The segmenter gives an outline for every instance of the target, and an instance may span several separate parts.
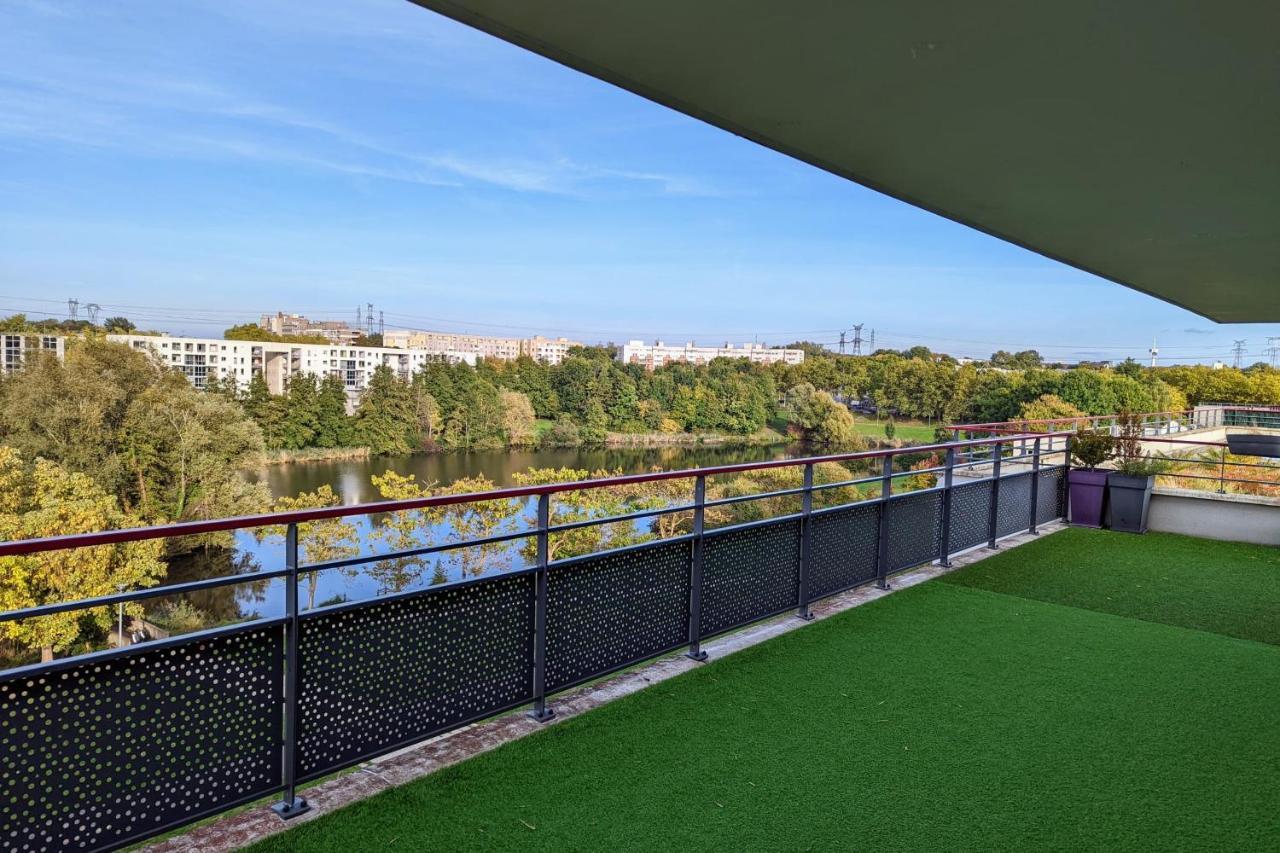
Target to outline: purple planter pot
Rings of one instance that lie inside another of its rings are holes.
[[[1071,525],[1095,528],[1102,527],[1103,509],[1107,480],[1109,472],[1105,470],[1073,468],[1068,473],[1070,515]]]

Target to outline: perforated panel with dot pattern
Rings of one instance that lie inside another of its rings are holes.
[[[490,577],[472,584],[441,588],[302,619],[300,632],[298,777],[308,779],[531,699],[535,574]]]
[[[800,550],[799,521],[792,519],[749,528],[725,528],[705,538],[700,622],[702,635],[709,636],[765,617],[795,605],[798,600],[798,575]]]
[[[1043,469],[1039,472],[1040,480],[1037,497],[1037,523],[1042,524],[1063,517],[1065,513],[1065,490],[1066,482],[1064,466],[1056,466],[1049,469]]]
[[[250,797],[267,794],[281,785],[282,627],[276,624],[22,678],[9,677],[0,683],[0,849],[16,851],[106,849],[165,830]]]
[[[941,510],[941,490],[932,489],[905,495],[896,499],[891,499],[888,505],[888,553],[889,571],[897,571],[919,565],[937,558],[940,544]]]
[[[685,541],[661,543],[614,553],[564,567],[551,567],[548,578],[546,687],[549,692],[599,675],[644,658],[663,653],[687,642],[691,571],[691,542]]]
[[[1001,478],[997,516],[997,535],[1001,537],[1028,530],[1030,523],[1030,489],[1032,472],[1026,471]]]
[[[816,599],[875,579],[880,504],[870,502],[817,513],[810,517],[813,526],[812,547],[808,584],[809,599]]]
[[[955,485],[952,492],[949,551],[953,553],[985,543],[989,540],[990,505],[992,490],[992,484],[990,479],[978,482]]]

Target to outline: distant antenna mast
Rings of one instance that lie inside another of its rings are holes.
[[[68,299],[69,320],[78,320],[78,315],[79,301],[76,299]]]
[[[861,334],[864,324],[860,323],[852,326],[854,334],[852,345],[852,354],[858,356],[862,354],[862,336]]]
[[[1149,351],[1151,359],[1150,365],[1153,369],[1156,367],[1159,350],[1156,344],[1156,340],[1153,336],[1153,342]]]
[[[1234,340],[1233,349],[1233,367],[1237,368],[1241,368],[1244,353],[1246,340],[1242,339]]]

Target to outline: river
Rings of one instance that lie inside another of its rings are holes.
[[[483,475],[500,487],[515,485],[513,474],[532,468],[569,468],[637,473],[660,467],[667,470],[760,461],[802,455],[804,447],[797,444],[762,446],[718,445],[618,448],[458,452],[291,463],[271,466],[245,474],[250,481],[265,483],[274,496],[293,495],[329,484],[347,506],[381,499],[370,478],[387,471],[415,475],[420,482],[447,485],[463,478]],[[283,544],[279,536],[257,539],[252,532],[237,532],[233,549],[203,549],[171,560],[166,584],[234,574],[247,576],[245,583],[192,594],[188,602],[201,612],[205,626],[283,614],[284,588],[281,579],[253,581],[253,573],[283,565]],[[459,577],[461,570],[455,559],[445,556],[408,571],[374,563],[349,571],[334,571],[312,574],[301,582],[300,597],[303,607],[347,600],[361,600]],[[356,526],[362,555],[384,552],[387,546],[371,535],[375,525],[367,516],[352,519]],[[493,557],[499,567],[523,564],[518,542]],[[153,615],[168,599],[154,599],[149,611]]]

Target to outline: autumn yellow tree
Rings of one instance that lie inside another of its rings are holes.
[[[627,487],[603,487],[591,489],[569,490],[554,494],[550,501],[550,525],[554,526],[638,511],[636,491]],[[636,543],[651,538],[652,534],[643,533],[633,522],[615,522],[553,533],[548,538],[548,559],[553,560],[586,554]],[[574,482],[620,476],[622,471],[573,469],[569,468],[531,468],[526,472],[513,474],[513,479],[520,485],[542,485]],[[537,543],[531,538],[524,547],[524,557],[533,560]],[[536,524],[536,518],[530,518],[530,528]]]
[[[40,457],[28,464],[14,448],[0,446],[0,540],[18,540],[139,526],[142,521],[121,511],[115,499],[84,473],[73,472]],[[11,610],[94,597],[157,585],[166,572],[160,556],[164,542],[156,540],[53,551],[29,555],[0,558],[0,610]],[[45,661],[81,642],[86,642],[110,628],[115,609],[98,607],[0,624],[4,635],[29,648],[39,648]],[[125,612],[134,617],[143,614],[140,603],[125,604]]]
[[[359,538],[356,526],[344,518],[329,518],[298,523],[299,562],[304,563],[319,563],[356,556],[359,552]],[[338,506],[342,500],[327,483],[311,492],[303,492],[293,497],[283,496],[275,500],[273,511],[282,512]],[[320,572],[309,572],[304,576],[307,587],[307,609],[313,609],[320,579]],[[257,529],[256,534],[259,540],[284,538],[286,531],[286,525],[273,525]]]

